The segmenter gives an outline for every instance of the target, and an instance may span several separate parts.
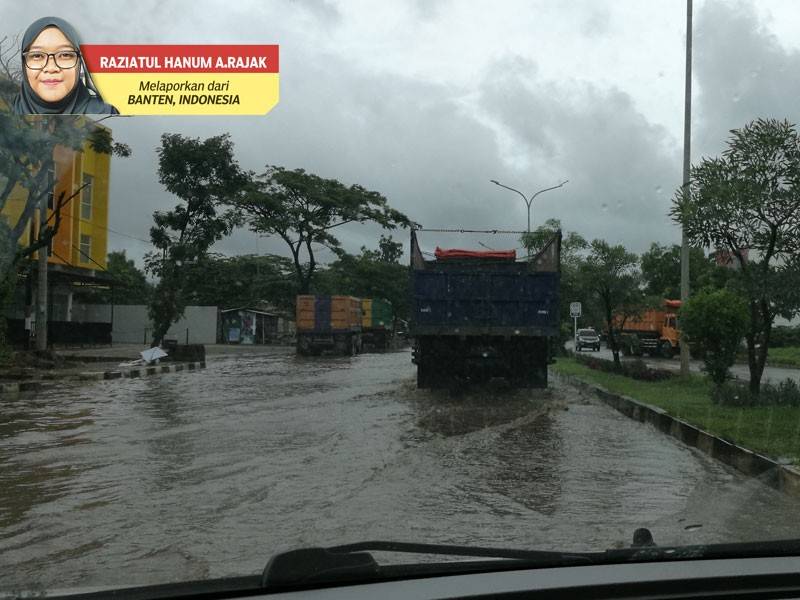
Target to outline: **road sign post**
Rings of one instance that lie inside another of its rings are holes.
[[[570,316],[572,316],[574,320],[574,336],[573,338],[574,348],[578,347],[577,346],[577,319],[581,316],[582,312],[582,304],[579,302],[571,302],[570,305]]]

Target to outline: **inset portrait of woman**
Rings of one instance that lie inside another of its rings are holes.
[[[57,17],[44,17],[31,24],[23,35],[21,51],[23,75],[19,93],[14,102],[13,109],[16,114],[119,114],[116,108],[104,102],[92,81],[80,51],[80,39],[76,31],[69,23]]]

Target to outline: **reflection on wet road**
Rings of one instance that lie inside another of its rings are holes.
[[[564,383],[556,382],[546,391],[518,392],[490,389],[454,395],[416,390],[408,352],[304,360],[277,350],[271,354],[232,356],[208,362],[208,370],[61,388],[0,402],[0,565],[0,590],[81,586],[130,585],[259,572],[274,552],[302,545],[330,545],[366,539],[386,539],[571,550],[602,549],[629,542],[635,527],[649,526],[660,543],[697,543],[800,536],[800,508],[794,500],[744,477],[644,425],[629,420]]]

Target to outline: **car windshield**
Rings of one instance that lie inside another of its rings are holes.
[[[0,560],[0,594],[129,586],[258,574],[277,552],[369,540],[573,552],[631,547],[635,530],[646,527],[659,547],[800,538],[800,186],[800,145],[798,95],[800,5],[780,0],[422,2],[165,0],[126,4],[123,11],[91,0],[79,3],[5,2],[0,23]],[[431,557],[388,555],[383,562],[419,562]]]

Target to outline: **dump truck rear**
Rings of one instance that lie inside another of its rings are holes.
[[[385,350],[389,345],[393,332],[393,324],[394,318],[392,305],[389,301],[378,298],[370,298],[366,299],[362,299],[362,342],[365,347],[370,347],[376,350]]]
[[[555,235],[540,253],[528,260],[517,261],[514,252],[437,251],[435,260],[425,260],[418,244],[417,231],[411,231],[412,315],[409,332],[414,341],[414,361],[417,366],[417,385],[421,388],[447,387],[455,381],[471,382],[503,377],[514,387],[546,387],[549,339],[557,336],[559,328],[560,232]]]
[[[301,355],[317,355],[325,351],[331,351],[343,355],[353,355],[360,352],[362,347],[362,311],[360,299],[348,296],[298,295],[296,299],[296,319],[297,353]]]

